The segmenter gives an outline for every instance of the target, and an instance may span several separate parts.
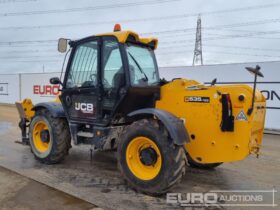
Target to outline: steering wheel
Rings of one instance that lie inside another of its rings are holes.
[[[90,77],[91,80],[94,85],[95,87],[97,83],[97,74],[91,74]],[[110,83],[106,80],[108,79],[103,78],[103,86],[107,88],[110,87]]]
[[[108,79],[103,78],[103,86],[106,88],[110,88],[111,85],[110,84],[107,80]]]
[[[97,82],[97,74],[92,74],[91,73],[90,78],[94,86],[96,86]]]

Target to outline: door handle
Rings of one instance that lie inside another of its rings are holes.
[[[68,94],[65,98],[66,105],[69,106],[72,104],[72,101],[69,95]]]

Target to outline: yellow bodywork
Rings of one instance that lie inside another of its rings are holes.
[[[247,111],[251,104],[253,91],[251,87],[247,85],[238,85],[216,86],[208,87],[201,85],[197,82],[192,80],[186,80],[180,79],[167,84],[161,87],[161,99],[156,104],[156,108],[168,111],[172,113],[183,120],[189,134],[190,142],[184,146],[192,159],[200,163],[210,163],[234,161],[241,160],[251,153],[258,154],[262,138],[264,126],[265,108],[266,103],[263,95],[258,90],[256,93],[254,112],[248,117]],[[222,120],[222,105],[219,93],[225,94],[229,93],[232,101],[233,116],[235,117],[234,124],[234,132],[225,131],[221,131],[220,125]],[[210,103],[200,103],[186,102],[184,98],[190,96],[210,97]],[[236,116],[242,111],[246,114],[247,120],[237,120]],[[244,102],[239,101],[238,96],[242,94],[245,98]]]
[[[32,110],[33,106],[32,100],[30,98],[26,98],[25,100],[19,101],[15,103],[21,119],[22,118],[23,118],[29,121],[31,121],[32,117],[34,117],[35,113],[36,112]],[[61,103],[61,102],[58,96],[53,100],[50,102],[54,102]]]
[[[115,36],[118,40],[121,43],[125,43],[130,35],[134,37],[136,41],[144,44],[148,44],[154,42],[154,49],[158,48],[157,47],[158,41],[158,39],[154,38],[140,38],[140,36],[136,33],[132,31],[118,31],[116,32],[112,32],[100,34],[95,35],[98,36]]]
[[[252,95],[253,91],[251,87],[247,85],[238,85],[216,86],[209,87],[199,84],[199,82],[192,80],[179,79],[169,83],[161,87],[161,99],[156,102],[156,108],[170,112],[179,118],[183,120],[189,135],[190,142],[185,145],[185,148],[194,161],[201,163],[211,163],[235,161],[242,160],[250,154],[259,154],[260,146],[262,142],[262,137],[264,128],[265,110],[266,103],[263,95],[257,89],[256,93],[254,110],[252,114],[248,116],[247,111],[250,107],[252,99]],[[224,94],[230,94],[232,103],[232,111],[235,118],[234,123],[234,132],[227,131],[223,132],[220,127],[222,119],[222,105],[220,100],[221,96],[217,93]],[[21,117],[30,121],[34,115],[33,106],[31,99],[27,99],[16,103]],[[142,166],[135,159],[131,163],[131,170],[134,171],[136,176],[143,176],[141,179],[148,179],[157,173],[157,167],[152,174],[139,173],[139,170],[143,171]],[[210,97],[210,103],[196,103],[186,102],[184,98],[190,96]],[[131,145],[131,149],[127,155],[128,160],[130,155],[133,155],[133,150],[139,146],[139,139],[135,139],[135,144]],[[242,111],[246,114],[247,120],[241,121],[237,120],[236,116]],[[245,101],[239,101],[238,97],[242,94],[245,98]],[[60,104],[59,96],[54,101]]]
[[[57,96],[54,100],[50,101],[52,102],[61,103],[59,96]]]
[[[21,118],[26,119],[29,121],[31,121],[31,119],[34,115],[36,113],[32,110],[33,106],[32,100],[28,98],[27,98],[22,101],[20,101],[16,102],[16,106],[18,111]]]

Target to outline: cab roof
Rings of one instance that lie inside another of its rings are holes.
[[[140,43],[147,45],[149,45],[152,49],[156,49],[158,44],[158,40],[159,39],[150,37],[148,38],[143,38],[141,37],[136,33],[132,31],[114,31],[116,32],[112,32],[99,34],[95,35],[97,36],[115,36],[118,40],[121,43],[125,43],[128,41],[132,41]]]

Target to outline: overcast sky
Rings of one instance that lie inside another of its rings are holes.
[[[159,66],[175,66],[192,65],[196,29],[197,15],[201,12],[202,26],[202,44],[204,64],[233,63],[261,61],[271,61],[280,60],[280,1],[272,0],[213,0],[209,1],[203,0],[137,0],[133,1],[125,0],[78,0],[0,0],[0,73],[37,72],[43,72],[60,71],[64,55],[57,53],[57,39],[63,37],[77,39],[96,34],[113,30],[114,23],[121,23],[123,31],[128,29],[142,34],[142,36],[153,36],[159,38],[159,47],[156,51]]]

